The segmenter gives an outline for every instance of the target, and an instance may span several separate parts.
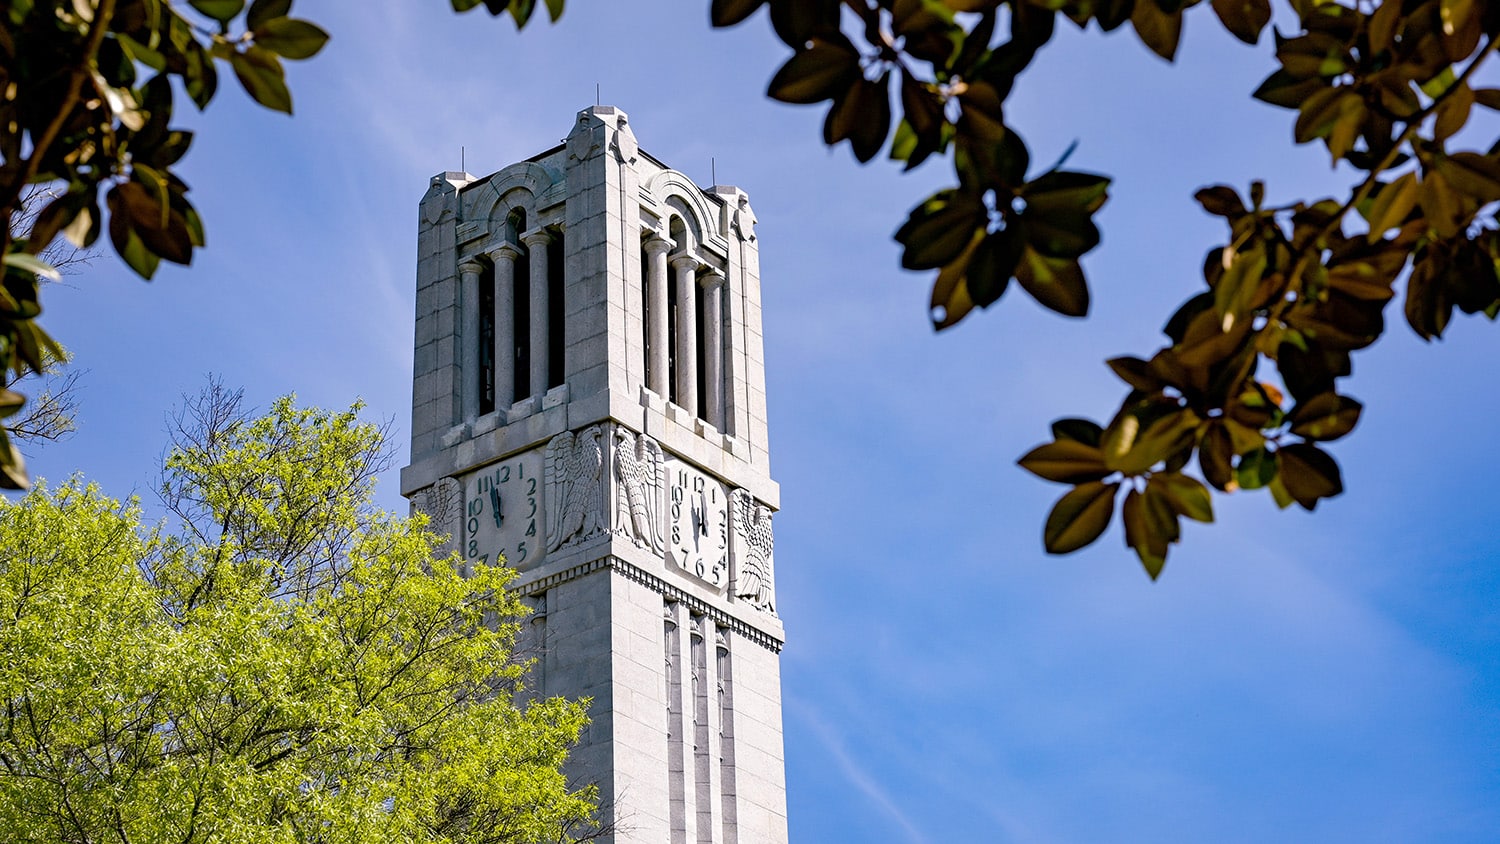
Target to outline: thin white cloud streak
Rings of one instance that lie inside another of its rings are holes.
[[[907,835],[907,840],[916,844],[930,844],[930,840],[874,777],[867,768],[856,761],[848,752],[842,738],[819,714],[812,706],[795,699],[785,699],[784,703],[806,726],[819,741],[838,766],[847,782],[891,819]]]

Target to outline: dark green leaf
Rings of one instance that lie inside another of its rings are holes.
[[[1210,523],[1214,520],[1211,497],[1207,488],[1197,479],[1174,472],[1153,474],[1148,482],[1148,487],[1157,486],[1168,500],[1176,514],[1204,523]]]
[[[1338,465],[1330,455],[1313,445],[1306,443],[1283,446],[1277,453],[1280,464],[1279,476],[1286,490],[1297,503],[1309,511],[1315,509],[1318,500],[1336,496],[1343,491],[1341,475]]]
[[[1130,490],[1122,508],[1122,518],[1127,546],[1135,550],[1149,576],[1154,580],[1158,578],[1163,568],[1170,545],[1178,540],[1180,529],[1177,518],[1160,488],[1148,484],[1144,491]]]
[[[271,20],[287,16],[290,12],[292,0],[255,0],[250,5],[246,19],[246,25],[249,30],[254,31],[259,29]],[[468,4],[469,8],[477,4],[478,0],[474,0]],[[457,12],[466,10],[455,5]]]
[[[1048,553],[1065,554],[1079,549],[1095,541],[1106,528],[1113,513],[1114,498],[1120,484],[1095,481],[1077,486],[1059,499],[1048,516],[1044,529],[1044,545]]]
[[[1235,479],[1240,488],[1248,490],[1263,488],[1277,476],[1277,463],[1276,454],[1261,448],[1243,454],[1235,471]]]
[[[861,80],[858,53],[847,43],[815,39],[812,47],[795,53],[775,74],[769,85],[767,96],[780,101],[797,104],[809,104],[840,96]]]
[[[764,4],[766,0],[713,0],[710,10],[711,23],[715,27],[727,27],[735,25],[743,21],[756,11]]]
[[[1354,399],[1331,392],[1325,392],[1298,404],[1287,417],[1292,421],[1291,433],[1309,440],[1326,441],[1335,440],[1349,433],[1356,425],[1363,406]]]
[[[1198,446],[1199,465],[1206,481],[1216,489],[1229,492],[1235,483],[1234,471],[1232,466],[1233,452],[1231,439],[1223,423],[1216,420],[1210,423]]]
[[[1098,447],[1067,439],[1061,439],[1035,448],[1018,460],[1018,465],[1041,478],[1052,481],[1073,484],[1102,479],[1113,472],[1103,464],[1103,455]]]
[[[988,234],[976,249],[968,265],[965,275],[965,283],[973,303],[980,307],[987,307],[999,299],[1007,287],[1025,248],[1026,237],[1020,226],[1012,226]]]
[[[1260,34],[1271,18],[1271,6],[1269,0],[1212,0],[1212,8],[1228,31],[1241,41],[1253,45],[1257,43]]]
[[[1025,290],[1043,306],[1067,316],[1081,317],[1086,315],[1089,307],[1089,294],[1085,278],[1076,259],[1050,258],[1027,246],[1017,266],[1015,277]]]
[[[1231,222],[1247,213],[1242,200],[1234,189],[1225,185],[1215,185],[1198,190],[1194,196],[1207,213],[1228,218]]]
[[[245,0],[189,0],[189,5],[200,13],[217,21],[228,22],[235,18],[245,6]]]
[[[270,20],[255,32],[256,44],[288,59],[296,60],[307,59],[318,53],[328,41],[329,35],[315,24],[302,20],[281,17]]]
[[[824,124],[824,141],[831,146],[847,138],[858,161],[867,162],[880,152],[889,133],[891,117],[890,101],[888,94],[889,71],[877,80],[868,80],[861,77],[842,95],[838,97],[829,112]]]
[[[1171,13],[1165,12],[1153,0],[1145,0],[1135,3],[1131,18],[1131,22],[1137,34],[1145,45],[1158,55],[1169,62],[1173,61],[1180,40],[1183,14],[1180,9]]]
[[[914,209],[906,222],[895,234],[895,239],[903,245],[902,266],[907,269],[926,269],[939,267],[952,261],[974,238],[975,231],[986,224],[986,211],[978,196],[949,188],[936,194]]]
[[[267,50],[252,46],[243,53],[231,53],[230,58],[231,65],[245,90],[255,101],[268,108],[290,114],[292,110],[291,94],[285,83],[283,71],[275,55]]]
[[[1051,431],[1055,440],[1069,440],[1091,446],[1098,447],[1101,441],[1103,430],[1098,424],[1090,420],[1078,418],[1062,418],[1052,422]]]
[[[1253,94],[1255,98],[1267,103],[1289,109],[1298,110],[1313,93],[1328,88],[1328,83],[1318,78],[1303,78],[1294,76],[1283,70],[1277,70],[1264,80]]]
[[[1106,428],[1101,445],[1106,466],[1128,475],[1140,474],[1167,460],[1192,443],[1199,419],[1192,410],[1173,406],[1149,405],[1142,408],[1134,408],[1123,412]]]
[[[26,490],[31,487],[27,476],[24,459],[20,453],[11,442],[4,428],[0,426],[0,488],[15,490]]]

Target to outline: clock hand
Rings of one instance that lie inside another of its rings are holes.
[[[490,489],[490,496],[494,521],[497,528],[501,527],[504,519],[502,511],[501,498],[497,487],[492,486]]]

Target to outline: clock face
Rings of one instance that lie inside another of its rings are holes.
[[[545,532],[543,497],[542,452],[533,450],[484,467],[460,478],[464,493],[464,521],[461,551],[470,565],[494,565],[500,558],[513,568],[532,568],[539,562],[545,551]]]
[[[678,460],[667,462],[668,510],[668,556],[671,563],[681,570],[716,587],[723,587],[728,580],[728,499],[726,487],[717,480]]]

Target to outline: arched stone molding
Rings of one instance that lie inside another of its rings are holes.
[[[720,227],[721,212],[702,190],[680,171],[665,170],[653,176],[643,187],[643,193],[657,216],[665,220],[674,211],[683,216],[698,242],[694,246],[721,257],[726,252],[727,242]]]
[[[529,222],[537,219],[536,199],[544,194],[553,186],[555,179],[547,169],[534,162],[521,162],[509,166],[486,179],[480,184],[471,186],[464,191],[464,219],[470,221],[503,222],[510,210],[515,207],[514,199],[506,196],[519,188],[527,194],[526,207]]]

